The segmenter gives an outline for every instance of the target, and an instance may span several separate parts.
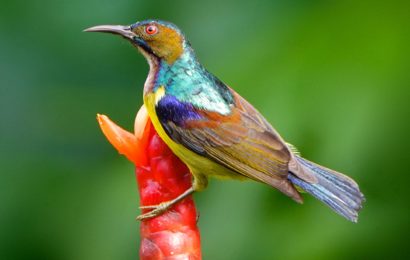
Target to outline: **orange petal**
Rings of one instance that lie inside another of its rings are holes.
[[[137,139],[135,135],[123,129],[110,120],[107,116],[103,115],[97,114],[97,119],[102,131],[110,143],[117,149],[119,153],[124,155],[131,161],[135,163],[138,161],[139,154],[138,151],[138,143]]]

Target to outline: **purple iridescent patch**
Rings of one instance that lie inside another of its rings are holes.
[[[174,123],[179,126],[183,126],[186,121],[193,120],[197,120],[202,119],[201,115],[195,111],[195,109],[192,104],[184,102],[179,101],[175,96],[170,95],[166,95],[159,101],[157,105],[156,110],[158,117],[163,124],[170,121]]]

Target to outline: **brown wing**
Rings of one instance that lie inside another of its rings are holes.
[[[189,149],[218,163],[246,177],[266,183],[278,189],[299,202],[302,200],[299,194],[292,185],[287,181],[288,169],[288,164],[291,158],[291,155],[288,148],[279,135],[263,117],[259,112],[255,109],[245,100],[232,90],[231,91],[235,100],[231,115],[225,116],[215,112],[208,112],[201,110],[196,110],[205,120],[187,120],[182,127],[173,121],[162,122],[163,127],[171,138]]]

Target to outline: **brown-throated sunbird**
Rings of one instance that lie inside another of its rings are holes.
[[[146,20],[129,26],[109,25],[97,26],[84,30],[90,32],[105,32],[120,35],[132,43],[147,58],[150,68],[144,87],[144,103],[154,127],[160,136],[171,149],[189,168],[193,175],[192,187],[175,199],[166,203],[145,207],[153,210],[139,216],[140,220],[156,216],[162,213],[171,206],[193,192],[203,190],[207,185],[207,177],[212,176],[236,179],[252,179],[269,185],[276,188],[296,201],[302,204],[302,198],[298,190],[304,190],[326,204],[339,214],[351,221],[357,222],[358,212],[361,208],[364,197],[355,181],[342,174],[313,163],[301,157],[292,145],[287,144],[272,126],[256,109],[237,93],[205,69],[199,62],[191,46],[179,28],[168,22],[157,20]]]

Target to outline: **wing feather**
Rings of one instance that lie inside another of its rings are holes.
[[[158,115],[162,125],[171,139],[198,154],[206,157],[246,177],[263,182],[275,187],[300,202],[301,198],[293,186],[287,180],[288,170],[289,172],[288,164],[291,159],[291,155],[288,148],[285,143],[279,135],[263,117],[260,113],[241,97],[232,90],[231,91],[234,98],[234,103],[232,106],[232,112],[228,115],[223,115],[216,112],[206,111],[193,107],[190,103],[188,109],[192,109],[200,116],[195,116],[195,118],[186,120],[182,123],[178,121],[173,121],[168,118],[161,118],[161,114]],[[161,101],[156,105],[161,107]]]

